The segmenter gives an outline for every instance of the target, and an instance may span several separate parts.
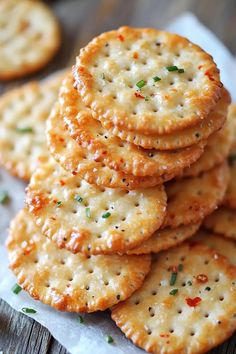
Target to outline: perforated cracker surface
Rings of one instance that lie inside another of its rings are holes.
[[[3,80],[18,78],[36,71],[46,65],[51,59],[59,48],[60,42],[60,34],[58,22],[46,4],[40,1],[26,0],[22,1],[14,0],[1,0],[0,3],[0,55],[1,59],[0,66],[0,79]]]
[[[0,164],[12,174],[29,181],[32,174],[40,162],[48,161],[48,150],[46,145],[45,122],[55,102],[63,76],[63,74],[59,74],[41,83],[37,82],[33,82],[8,92],[0,98]]]
[[[226,259],[204,245],[187,243],[157,255],[157,260],[152,264],[152,268],[141,289],[137,291],[127,300],[112,308],[112,318],[128,338],[137,345],[149,352],[159,354],[165,353],[192,354],[204,353],[228,338],[236,328],[236,268],[229,263]]]
[[[206,218],[204,222],[205,227],[210,230],[214,232],[230,238],[236,239],[236,211],[228,208],[222,207],[220,207],[220,208]]]
[[[221,86],[218,70],[211,56],[206,53],[200,48],[183,37],[154,29],[121,27],[117,30],[105,33],[93,39],[86,47],[82,49],[77,59],[74,75],[78,88],[85,103],[91,107],[97,114],[97,119],[101,120],[108,125],[113,124],[127,130],[133,130],[149,134],[172,132],[195,124],[206,117],[214,107],[221,95]]]
[[[29,210],[34,216],[43,233],[55,242],[60,247],[64,247],[75,253],[80,252],[95,254],[123,252],[138,245],[150,237],[161,225],[165,216],[166,204],[166,195],[163,186],[132,191],[128,191],[120,189],[113,189],[91,185],[85,181],[64,171],[58,164],[51,162],[37,169],[32,177],[27,191],[26,202]]]
[[[86,312],[91,312],[105,309],[127,298],[138,288],[142,285],[144,279],[150,268],[150,255],[140,256],[86,256],[82,254],[78,254],[74,255],[66,250],[60,250],[49,240],[43,236],[35,225],[31,215],[26,210],[22,210],[11,223],[10,234],[7,241],[7,244],[11,268],[17,277],[19,283],[32,297],[61,311]]]

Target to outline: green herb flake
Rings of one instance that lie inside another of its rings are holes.
[[[22,290],[21,286],[16,283],[12,288],[13,289],[11,289],[14,294],[18,295]]]
[[[91,211],[89,207],[87,207],[86,210],[86,216],[87,218],[91,218]]]
[[[83,199],[81,196],[77,195],[73,198],[77,201],[77,202],[82,203]]]
[[[136,83],[136,86],[140,89],[141,89],[146,85],[146,81],[144,80],[140,80],[140,81]]]
[[[236,162],[236,154],[233,154],[228,157],[228,162],[231,167],[233,167],[235,162]]]
[[[172,289],[169,293],[169,294],[174,296],[178,293],[178,289]]]
[[[178,69],[178,73],[184,73],[185,72],[183,68],[179,68],[181,69]]]
[[[28,314],[36,314],[37,312],[37,311],[31,308],[22,308],[22,312]]]
[[[111,343],[115,342],[114,341],[111,335],[107,335],[105,338],[107,343],[111,344]]]
[[[149,101],[150,98],[147,96],[145,96],[145,101]]]
[[[84,320],[82,316],[79,315],[78,318],[78,320],[80,324],[84,324]]]
[[[177,277],[177,272],[172,272],[171,275],[170,282],[170,286],[172,286],[176,283]]]
[[[183,271],[183,264],[179,264],[178,267],[178,271]]]
[[[4,191],[3,191],[1,192],[0,193],[0,204],[4,205],[5,204],[9,201],[9,196],[8,192]]]
[[[107,212],[103,214],[102,217],[102,218],[106,219],[110,217],[111,215],[111,213],[109,212]]]
[[[209,286],[205,288],[206,291],[210,291],[211,289]]]
[[[190,286],[192,286],[192,282],[190,281],[191,280],[187,281],[187,284]]]
[[[62,204],[62,201],[57,201],[57,205],[59,208]]]
[[[102,73],[101,77],[104,81],[105,79],[105,75],[106,74]]]
[[[179,70],[177,66],[167,66],[166,68],[169,72],[178,71]]]
[[[17,127],[16,130],[17,132],[22,133],[33,133],[33,128],[29,127]]]
[[[156,82],[161,81],[161,78],[157,76],[155,76],[154,78],[153,76],[153,81]]]

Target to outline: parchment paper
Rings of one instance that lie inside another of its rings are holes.
[[[74,314],[67,314],[56,311],[30,298],[28,294],[23,291],[19,295],[14,295],[11,290],[12,286],[16,283],[16,279],[8,268],[8,261],[6,251],[4,245],[7,233],[7,228],[11,219],[23,205],[25,184],[14,178],[4,171],[0,169],[0,191],[4,190],[8,191],[11,199],[9,205],[5,206],[0,205],[0,297],[16,310],[20,311],[24,307],[31,307],[37,310],[37,313],[31,316],[37,321],[47,328],[55,338],[73,354],[88,354],[93,352],[97,354],[126,354],[124,353],[134,354],[143,353],[143,351],[137,348],[128,341],[116,326],[110,318],[109,311],[102,313],[83,315],[84,319],[84,324],[80,324],[78,320],[78,315]],[[235,59],[220,41],[191,14],[187,13],[179,17],[171,24],[166,29],[180,34],[186,36],[212,54],[220,69],[223,83],[230,90],[233,100],[236,101],[236,63]],[[105,340],[105,335],[111,335],[114,339],[114,344],[108,344]]]

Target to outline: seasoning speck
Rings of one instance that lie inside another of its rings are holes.
[[[31,308],[22,308],[22,312],[26,313],[27,314],[33,314],[37,313],[37,311]]]
[[[7,203],[9,200],[9,196],[8,192],[4,191],[0,192],[0,204],[4,204],[3,205]]]
[[[108,344],[109,343],[110,344],[114,342],[114,341],[111,335],[107,335],[105,338]]]
[[[11,288],[13,289],[11,289],[14,294],[18,295],[22,290],[21,285],[20,287],[17,283]]]

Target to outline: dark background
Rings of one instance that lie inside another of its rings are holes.
[[[26,79],[9,83],[0,84],[0,93],[31,79],[39,79],[57,70],[73,64],[80,47],[84,45],[96,35],[107,30],[124,25],[128,25],[140,27],[153,27],[162,28],[175,17],[186,11],[191,11],[222,40],[232,53],[236,55],[236,0],[68,0],[54,1],[45,1],[50,5],[61,23],[62,33],[62,47],[53,61],[43,70],[38,74]],[[67,354],[66,350],[55,340],[46,329],[33,320],[11,309],[4,301],[0,300],[0,350],[5,354],[44,354],[48,353],[61,354]],[[236,334],[230,340],[211,352],[211,354],[236,354]],[[236,78],[232,78],[235,82],[236,88]]]

